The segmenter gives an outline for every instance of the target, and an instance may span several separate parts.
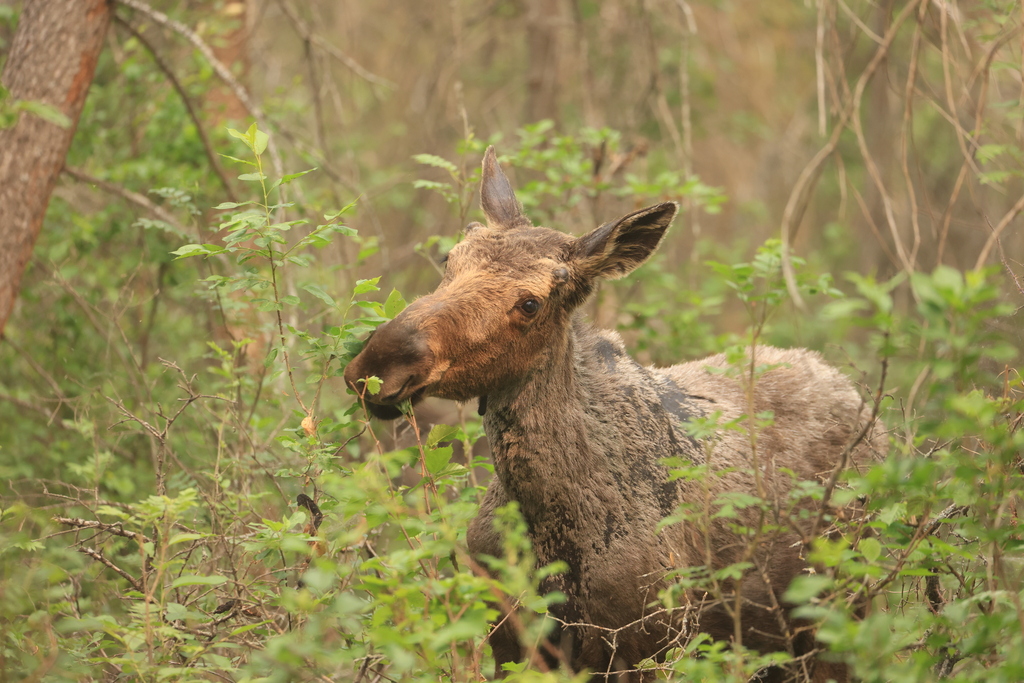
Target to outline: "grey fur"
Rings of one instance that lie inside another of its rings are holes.
[[[705,548],[711,547],[714,570],[740,561],[747,544],[729,529],[730,520],[720,520],[705,533],[683,523],[655,532],[658,522],[685,502],[699,502],[729,491],[754,492],[749,436],[745,431],[721,430],[713,443],[698,444],[685,433],[682,421],[719,412],[723,423],[748,412],[742,381],[707,369],[728,369],[723,355],[662,369],[641,367],[627,355],[616,333],[593,330],[577,322],[564,352],[551,354],[549,367],[538,368],[534,381],[516,392],[491,392],[484,426],[491,440],[496,477],[466,538],[473,553],[501,556],[502,540],[493,529],[493,510],[516,499],[528,524],[539,565],[568,560],[570,571],[548,580],[543,590],[562,590],[570,599],[555,614],[565,622],[591,624],[600,628],[576,628],[569,656],[575,668],[607,671],[655,657],[699,630],[726,641],[734,637],[734,621],[718,606],[707,606],[708,596],[692,593],[693,611],[683,610],[672,619],[657,618],[617,634],[615,650],[607,643],[609,631],[640,620],[668,583],[664,577],[673,568],[706,565]],[[756,363],[779,366],[760,377],[755,384],[755,413],[773,411],[776,421],[757,436],[769,495],[785,498],[790,478],[777,472],[780,467],[792,469],[800,479],[827,479],[838,456],[866,416],[860,398],[848,380],[811,350],[783,350],[764,346],[756,348]],[[781,600],[789,581],[807,567],[795,533],[772,537],[757,559],[771,577],[769,587],[756,572],[748,572],[740,589],[749,602],[768,607]],[[748,607],[742,618],[744,644],[760,651],[786,650],[786,642],[772,610]],[[705,482],[678,480],[670,484],[659,459],[675,455],[720,471]],[[512,633],[502,632],[493,639],[497,659],[518,660],[522,652]],[[814,680],[845,677],[842,667],[823,665]],[[855,451],[858,463],[871,455],[867,445]],[[567,359],[572,369],[567,377],[559,368]],[[813,646],[804,635],[804,649]],[[777,677],[797,674],[775,671]]]

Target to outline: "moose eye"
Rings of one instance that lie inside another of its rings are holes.
[[[533,316],[538,312],[541,306],[540,302],[534,298],[527,298],[518,304],[519,309],[527,316]]]

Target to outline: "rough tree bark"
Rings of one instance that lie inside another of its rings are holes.
[[[32,0],[25,4],[0,81],[10,92],[10,99],[45,103],[57,109],[72,122],[67,130],[30,113],[22,113],[16,125],[0,132],[0,335],[14,306],[23,272],[39,233],[52,190],[61,171],[82,110],[111,17],[111,9],[107,0]]]

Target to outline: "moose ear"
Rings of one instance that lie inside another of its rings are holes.
[[[525,216],[508,179],[503,172],[500,166],[493,146],[489,146],[484,155],[480,193],[481,197],[481,206],[485,214],[489,226],[493,228],[509,228],[532,225]]]
[[[678,210],[678,203],[667,202],[645,208],[605,224],[576,240],[572,248],[572,259],[580,274],[588,278],[601,277],[616,279],[623,277],[639,266],[656,250]]]

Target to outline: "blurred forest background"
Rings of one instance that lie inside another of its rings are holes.
[[[866,680],[1020,680],[1024,673],[1021,592],[1019,374],[1024,267],[1024,10],[1009,1],[698,0],[115,0],[87,99],[0,345],[0,680],[477,680],[487,674],[490,580],[467,570],[463,535],[489,466],[475,407],[428,400],[413,421],[370,428],[339,376],[366,332],[438,283],[438,260],[479,212],[475,192],[483,148],[494,143],[533,221],[577,234],[649,202],[679,199],[684,208],[655,260],[626,281],[606,285],[587,310],[596,324],[619,329],[642,362],[676,363],[753,340],[817,348],[879,400],[893,445],[892,460],[850,486],[876,503],[871,518],[844,542],[818,549],[831,581],[792,599],[821,621],[822,640]],[[741,654],[690,650],[660,666],[660,675],[744,681],[764,662]],[[501,589],[521,597],[533,590],[522,548],[510,548]],[[0,65],[6,61],[27,2],[0,2]],[[257,159],[269,181],[316,168],[271,190],[243,175]],[[34,114],[0,97],[0,127]],[[852,589],[872,606],[859,621],[846,598]],[[265,213],[246,218],[244,201]]]

